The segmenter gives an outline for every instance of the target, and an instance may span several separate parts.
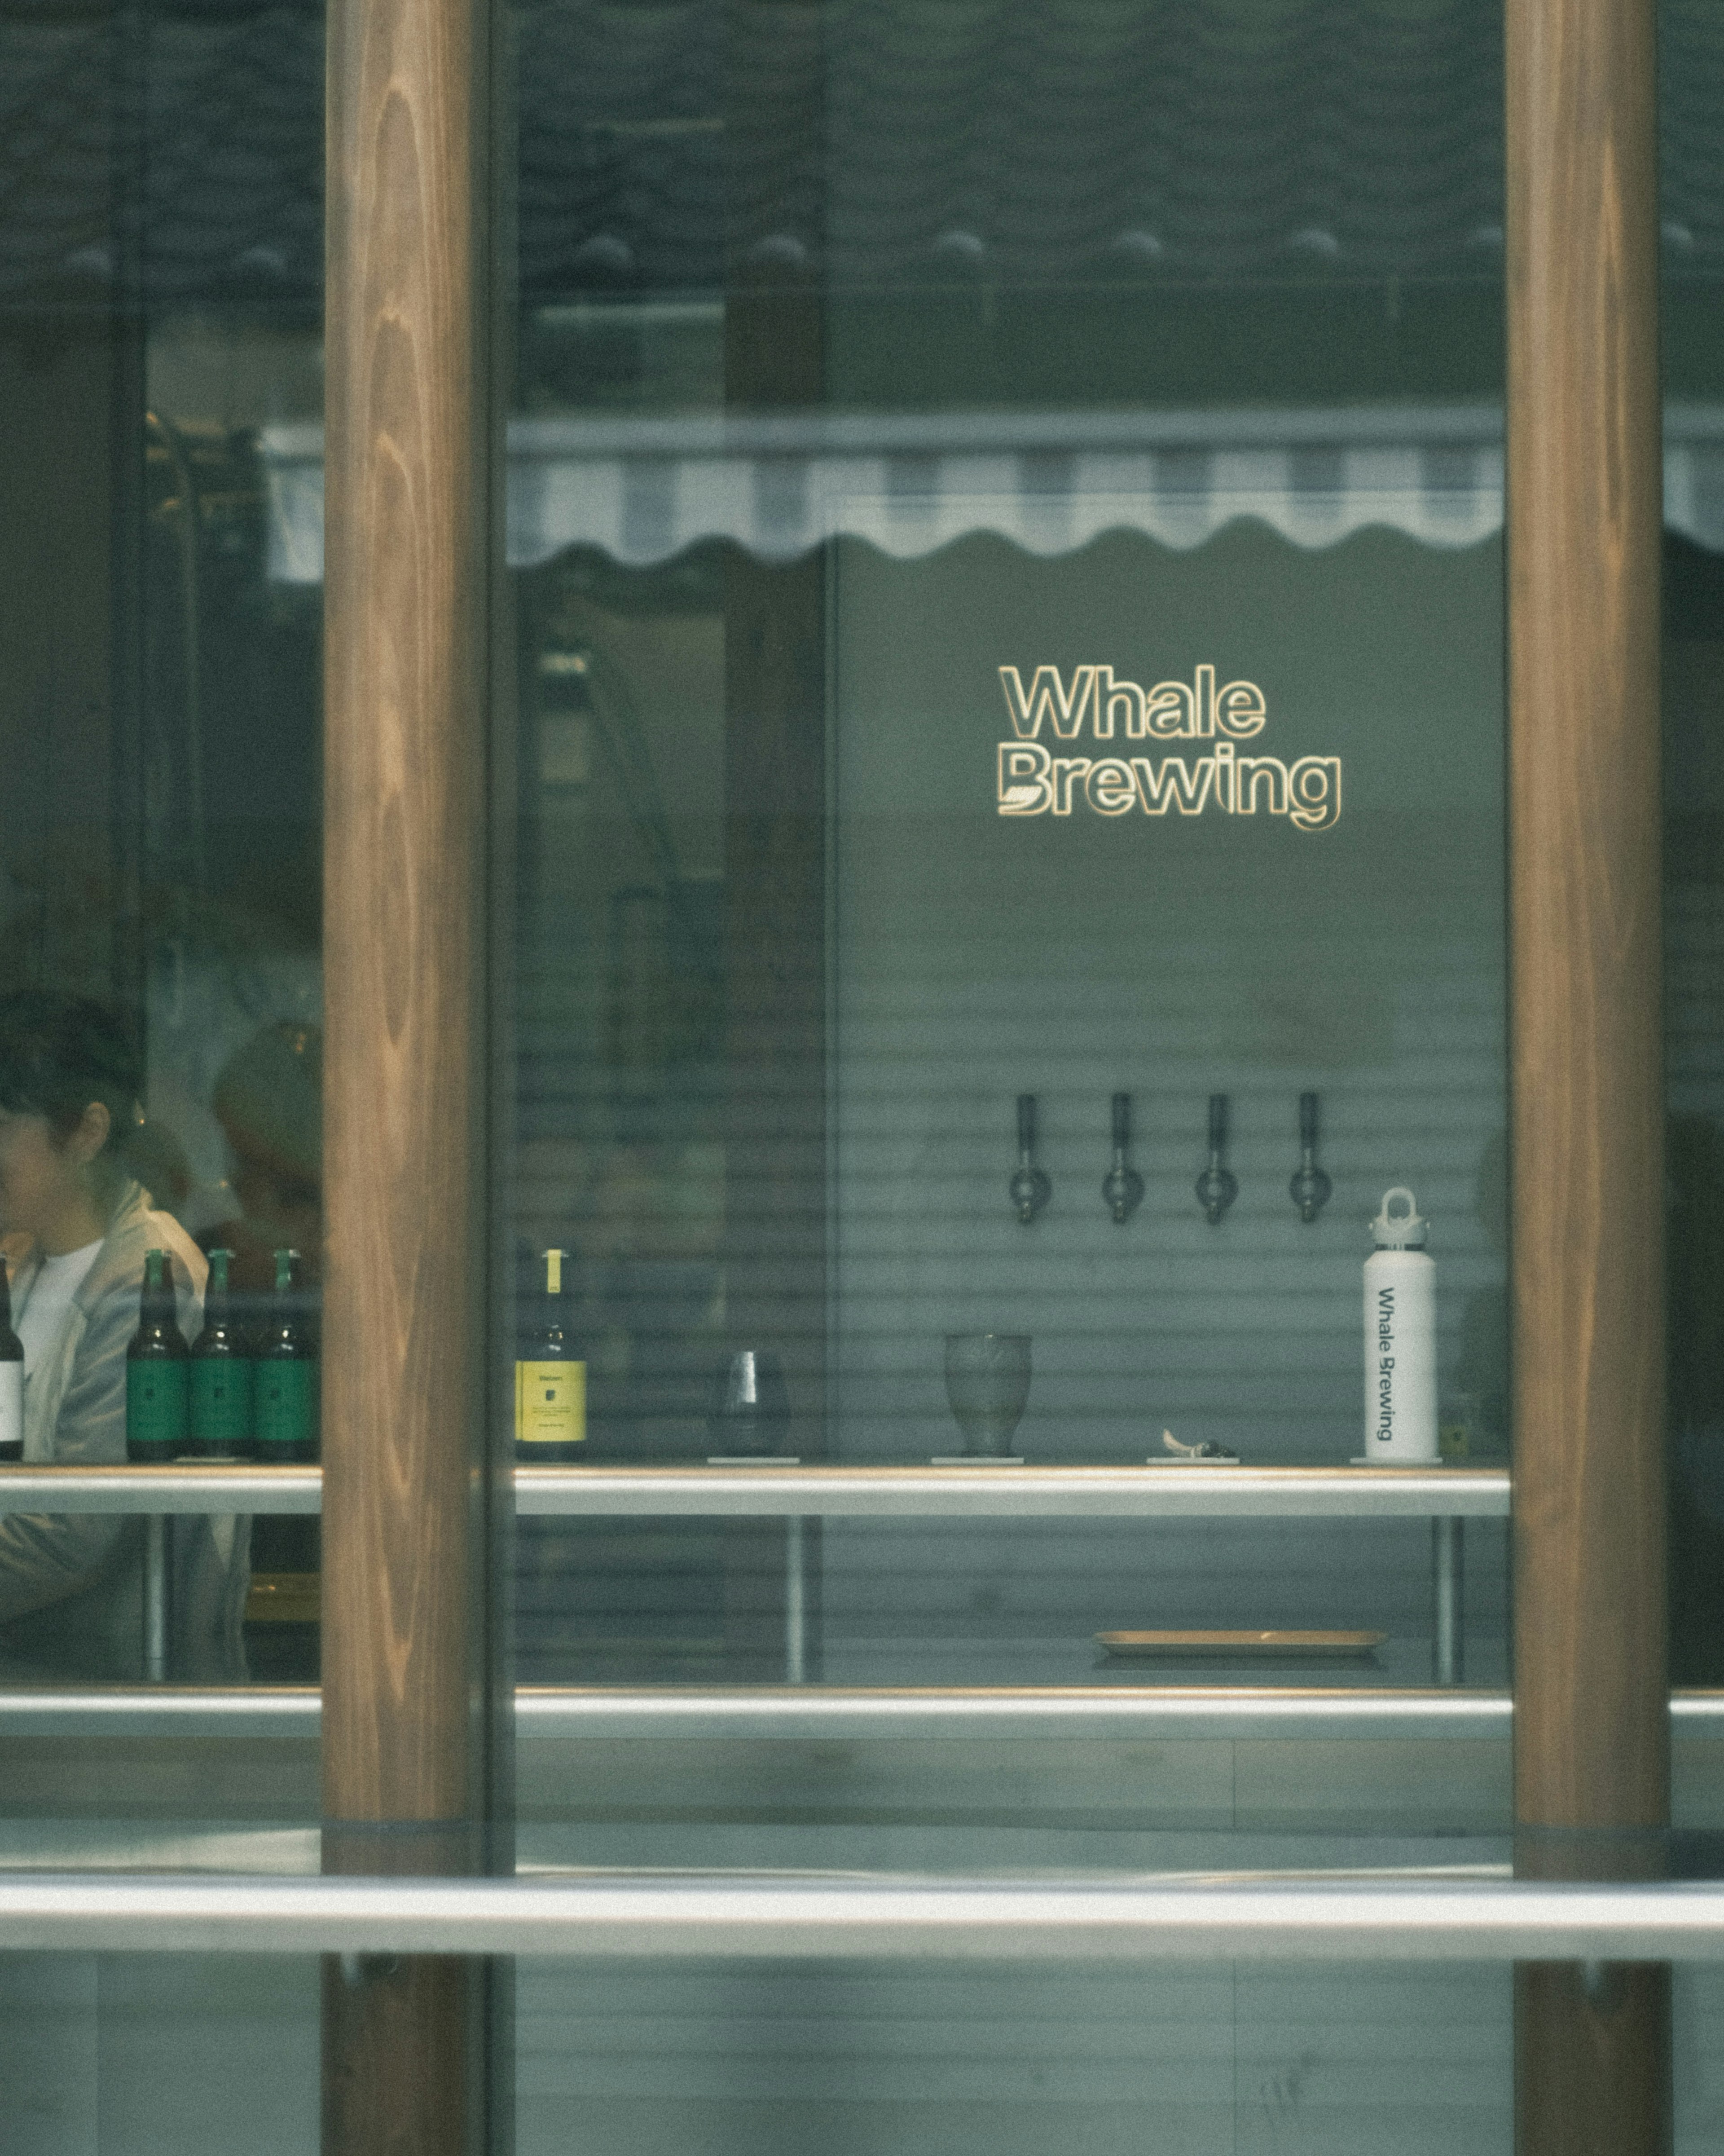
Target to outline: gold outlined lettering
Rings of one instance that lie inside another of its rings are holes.
[[[1342,760],[1337,757],[1311,757],[1299,758],[1289,771],[1290,821],[1300,829],[1316,830],[1331,828],[1339,819],[1342,810]]]
[[[1212,664],[1200,664],[1196,670],[1195,702],[1193,732],[1198,738],[1211,737],[1215,731],[1215,669]]]
[[[1194,695],[1190,685],[1179,681],[1166,680],[1155,685],[1149,693],[1147,721],[1147,732],[1153,737],[1163,739],[1191,737],[1194,732]]]
[[[998,744],[996,803],[1000,816],[1071,815],[1077,787],[1091,812],[1111,819],[1128,814],[1134,800],[1145,815],[1197,815],[1213,807],[1225,814],[1283,816],[1301,831],[1326,830],[1340,821],[1343,767],[1339,757],[1306,756],[1289,763],[1276,757],[1239,754],[1234,744],[1261,734],[1269,718],[1264,691],[1253,681],[1236,679],[1217,689],[1214,665],[1196,664],[1191,681],[1162,680],[1146,692],[1137,683],[1116,676],[1111,665],[1097,662],[1074,666],[1068,680],[1058,666],[1037,665],[1026,690],[1019,669],[1003,665],[998,670],[1016,739]],[[1075,742],[1087,721],[1096,741],[1214,739],[1213,752],[1191,763],[1180,755],[1086,757],[1052,755],[1040,740],[1044,724],[1055,741]]]
[[[1200,814],[1207,803],[1213,774],[1213,758],[1199,758],[1193,771],[1183,757],[1168,755],[1157,768],[1147,757],[1130,759],[1140,804],[1146,814],[1163,815],[1171,804],[1185,815]]]
[[[1095,731],[1098,738],[1113,739],[1116,723],[1122,721],[1124,736],[1129,739],[1142,739],[1147,732],[1146,696],[1140,685],[1130,680],[1115,680],[1111,666],[1097,665],[1096,673]]]
[[[1060,670],[1049,665],[1037,667],[1027,696],[1017,667],[1003,665],[998,670],[1015,733],[1021,739],[1037,739],[1044,717],[1049,718],[1056,737],[1069,741],[1077,738],[1094,690],[1096,669],[1091,664],[1075,668],[1070,690],[1065,689]]]
[[[1217,723],[1220,732],[1236,739],[1249,738],[1261,732],[1267,720],[1266,705],[1260,690],[1253,683],[1241,680],[1229,683],[1220,690],[1216,703]]]
[[[1036,744],[1001,742],[998,753],[998,811],[1002,816],[1026,816],[1044,814],[1053,799],[1053,790],[1049,774],[1051,760],[1048,750]]]
[[[1128,813],[1138,799],[1131,767],[1124,760],[1106,757],[1093,763],[1085,781],[1085,793],[1090,807],[1098,814],[1111,817]]]
[[[1256,812],[1259,785],[1267,785],[1269,813],[1278,815],[1287,814],[1289,799],[1289,776],[1285,765],[1278,758],[1239,757],[1235,762],[1234,802],[1235,813],[1249,815]]]

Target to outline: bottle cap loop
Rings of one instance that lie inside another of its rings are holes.
[[[1425,1240],[1429,1223],[1418,1214],[1414,1193],[1404,1186],[1394,1186],[1384,1194],[1379,1214],[1369,1225],[1378,1248],[1402,1249],[1422,1246]],[[1393,1209],[1396,1201],[1403,1201],[1404,1209],[1398,1212]]]

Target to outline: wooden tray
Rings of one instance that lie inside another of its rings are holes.
[[[1361,1657],[1385,1642],[1386,1633],[1367,1630],[1122,1630],[1097,1633],[1095,1640],[1110,1655],[1122,1658],[1185,1660],[1203,1657],[1332,1659]]]

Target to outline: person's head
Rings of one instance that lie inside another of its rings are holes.
[[[0,1233],[28,1234],[48,1253],[79,1246],[102,1232],[126,1174],[122,1152],[140,1117],[141,1062],[125,1030],[109,1012],[90,999],[47,991],[23,990],[0,997]]]
[[[321,1202],[321,1032],[315,1026],[285,1020],[262,1028],[229,1057],[216,1081],[211,1103],[233,1155],[233,1183],[245,1216],[260,1219],[316,1214]]]

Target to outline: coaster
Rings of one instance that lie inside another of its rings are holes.
[[[1449,1465],[1439,1456],[1427,1460],[1387,1460],[1368,1455],[1351,1455],[1348,1464],[1358,1466],[1421,1469],[1442,1467]]]
[[[1285,1657],[1324,1659],[1362,1658],[1386,1642],[1387,1634],[1369,1630],[1270,1630],[1257,1632],[1220,1630],[1106,1631],[1094,1635],[1096,1642],[1111,1656],[1124,1658],[1185,1660],[1205,1656],[1276,1659]]]
[[[716,1466],[774,1468],[802,1464],[799,1455],[707,1455],[706,1464]]]
[[[1026,1464],[1023,1455],[931,1455],[931,1464],[942,1466],[979,1467],[983,1468],[1020,1466]]]
[[[1243,1464],[1238,1455],[1207,1457],[1162,1455],[1149,1455],[1145,1464],[1156,1466],[1188,1467],[1224,1467],[1237,1466]]]

